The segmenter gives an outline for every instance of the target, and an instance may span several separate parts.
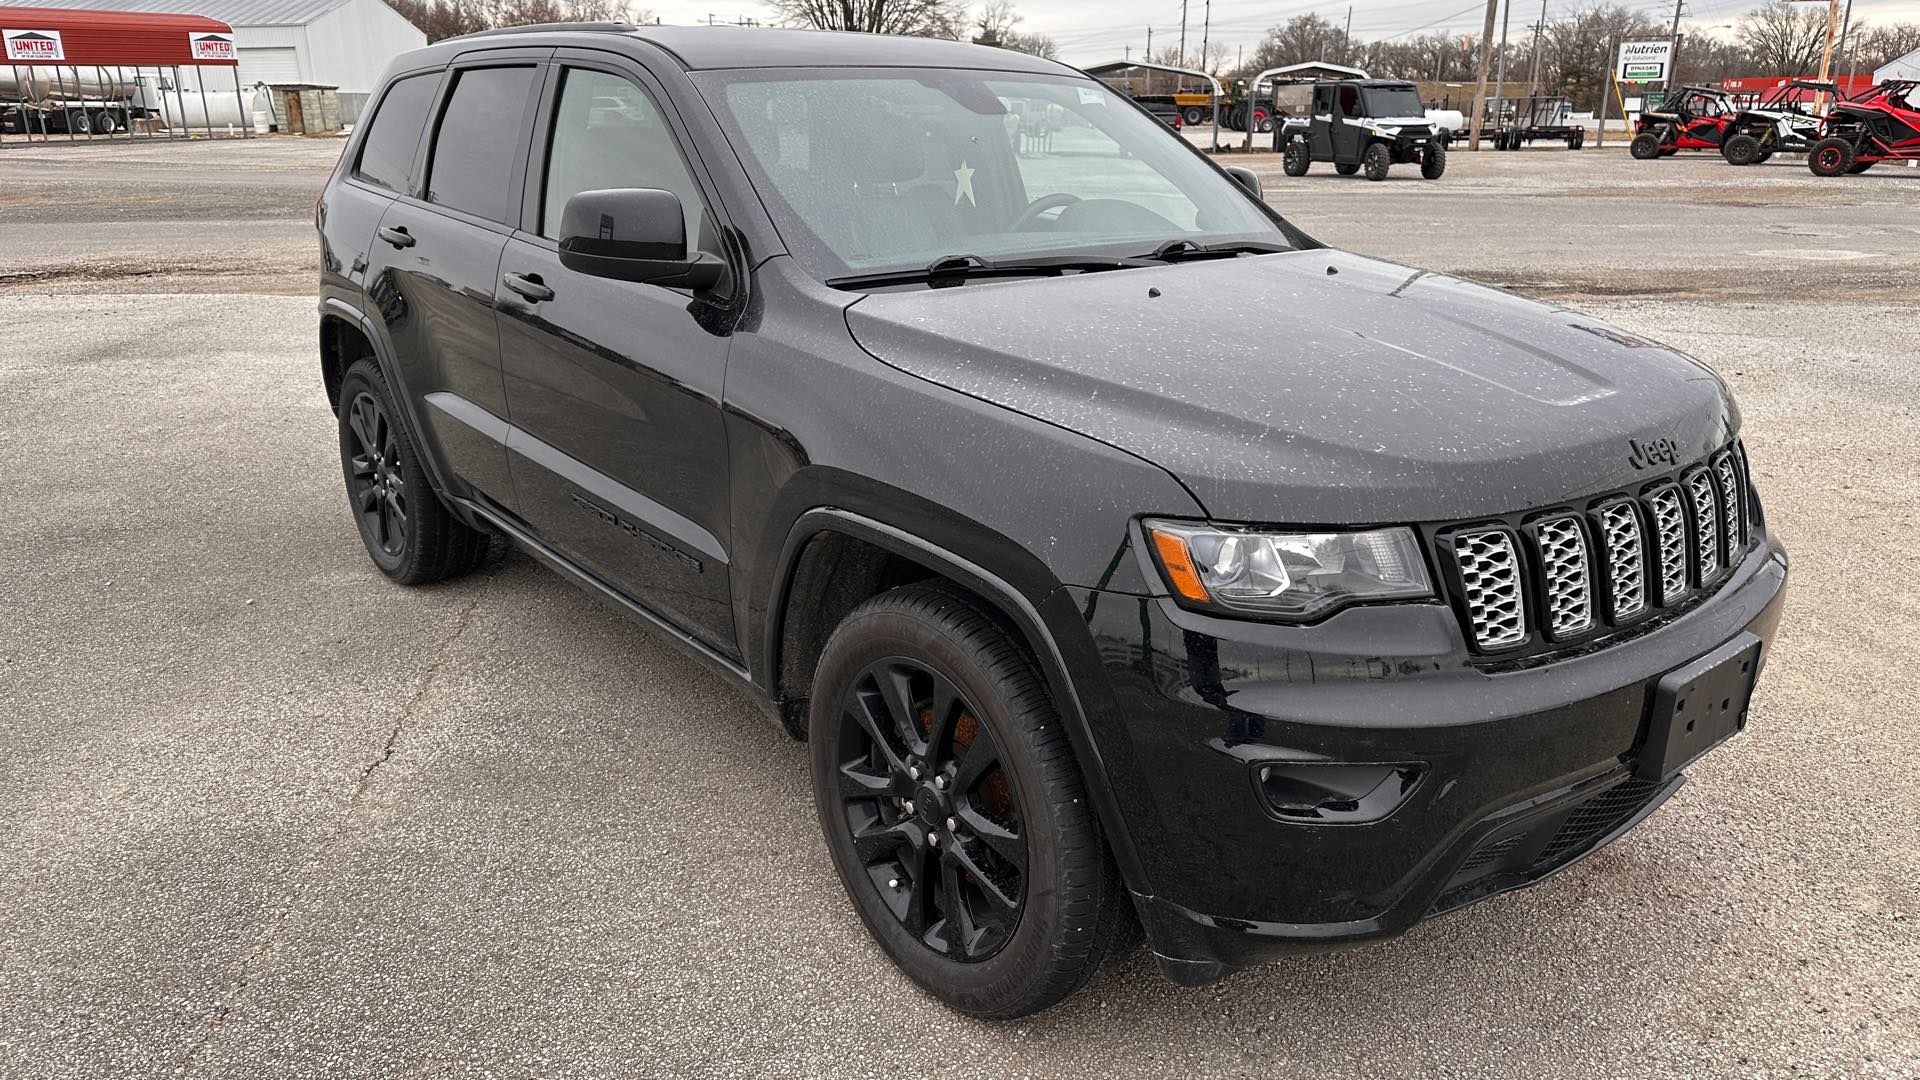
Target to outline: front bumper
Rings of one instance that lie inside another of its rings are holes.
[[[1787,554],[1764,536],[1712,598],[1637,637],[1521,670],[1492,673],[1472,664],[1454,615],[1443,605],[1362,606],[1306,628],[1217,619],[1184,611],[1165,599],[1068,589],[1092,636],[1075,676],[1137,867],[1134,899],[1163,972],[1193,986],[1288,953],[1319,951],[1398,934],[1423,918],[1541,880],[1628,830],[1673,794],[1681,776],[1646,782],[1632,776],[1655,684],[1665,674],[1747,632],[1761,638],[1763,666],[1784,600]],[[1386,813],[1368,820],[1305,821],[1281,815],[1261,793],[1261,769],[1278,763],[1400,763],[1412,778]]]

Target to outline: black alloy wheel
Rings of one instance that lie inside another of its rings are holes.
[[[890,657],[870,665],[859,677],[845,704],[838,751],[840,809],[869,883],[908,933],[949,960],[972,963],[991,957],[1008,942],[1024,910],[1028,858],[1025,832],[1011,778],[1001,763],[1001,750],[968,701],[948,678],[914,658]]]
[[[397,432],[384,406],[369,390],[358,393],[346,407],[346,420],[354,442],[348,461],[349,495],[368,541],[385,554],[397,558],[404,550],[409,530],[405,484],[400,468]]]
[[[824,646],[810,688],[808,739],[813,796],[832,863],[851,904],[875,942],[910,980],[951,1008],[976,1017],[1006,1020],[1044,1010],[1079,989],[1106,958],[1125,953],[1140,931],[1058,712],[1031,652],[994,609],[946,582],[930,581],[899,587],[866,600],[841,620]]]
[[[435,492],[382,372],[370,358],[352,364],[342,379],[338,394],[338,436],[346,490],[358,531],[370,558],[383,573],[402,584],[420,585],[467,574],[482,564],[490,551],[490,535],[456,518]]]

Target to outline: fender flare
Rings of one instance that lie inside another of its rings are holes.
[[[804,511],[789,529],[774,576],[775,583],[760,658],[772,689],[777,689],[784,612],[801,551],[821,532],[841,532],[930,567],[988,600],[1014,626],[1034,656],[1065,727],[1092,802],[1114,858],[1130,891],[1151,896],[1152,890],[1125,819],[1115,798],[1104,759],[1093,737],[1079,691],[1069,675],[1065,659],[1039,607],[1008,582],[986,568],[910,532],[851,511],[823,506]],[[1063,596],[1059,587],[1050,596]]]
[[[449,493],[437,455],[421,437],[423,428],[418,417],[413,396],[408,392],[383,335],[377,331],[374,323],[360,310],[338,297],[328,296],[321,301],[320,310],[323,319],[327,317],[338,318],[354,327],[371,346],[373,357],[388,385],[393,391],[404,424],[426,466],[431,487],[444,501]]]

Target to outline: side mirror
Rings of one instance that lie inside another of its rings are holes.
[[[713,288],[725,278],[725,261],[707,252],[688,252],[683,206],[675,194],[659,188],[585,190],[568,198],[561,215],[559,257],[563,267],[592,276],[701,291]]]
[[[1256,199],[1263,199],[1262,184],[1257,175],[1248,167],[1236,165],[1224,166],[1226,172],[1249,193]]]

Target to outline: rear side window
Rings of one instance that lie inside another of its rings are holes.
[[[529,94],[536,69],[530,66],[468,69],[459,73],[438,127],[431,156],[427,200],[502,223],[507,222],[514,157],[525,124]]]
[[[397,192],[404,192],[422,131],[439,79],[436,73],[410,77],[396,81],[383,98],[369,128],[355,173],[358,178]]]

